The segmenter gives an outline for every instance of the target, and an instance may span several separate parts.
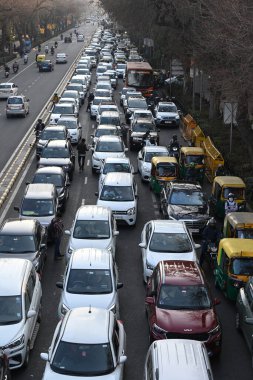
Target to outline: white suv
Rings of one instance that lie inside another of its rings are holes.
[[[110,207],[117,221],[131,226],[135,225],[137,216],[137,197],[138,199],[137,190],[137,185],[131,173],[110,172],[106,175],[100,192],[98,195],[97,205]]]
[[[70,259],[72,252],[77,249],[91,247],[109,250],[115,258],[116,240],[118,234],[116,222],[111,212],[110,208],[93,205],[84,205],[78,209],[71,229],[64,231],[66,235],[70,236],[66,253],[66,263]]]
[[[105,158],[110,157],[121,157],[121,158],[125,157],[125,152],[129,150],[126,148],[122,140],[119,136],[108,135],[104,135],[104,136],[99,137],[95,144],[95,147],[91,149],[93,150],[92,159],[92,172],[95,173],[100,171],[102,164],[102,162]]]
[[[8,350],[9,362],[11,369],[18,368],[28,365],[30,351],[33,347],[36,336],[39,329],[40,321],[42,290],[39,278],[31,261],[23,259],[7,258],[2,258],[0,261],[0,347]]]
[[[7,82],[5,83],[0,83],[0,99],[6,99],[10,96],[17,95],[18,93],[18,86],[13,83]]]
[[[117,267],[112,255],[108,250],[91,248],[76,249],[72,254],[63,279],[63,282],[56,282],[57,287],[63,289],[58,309],[58,315],[60,319],[65,315],[67,311],[73,308],[85,306],[99,307],[113,311],[115,313],[119,314],[119,305],[117,289],[121,288],[123,284],[118,282],[118,274]]]

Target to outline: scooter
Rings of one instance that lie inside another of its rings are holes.
[[[14,74],[18,72],[19,68],[18,66],[14,66],[13,68],[13,72]]]
[[[54,49],[55,48],[51,47],[51,55],[54,55]]]
[[[169,151],[169,156],[174,157],[178,160],[179,158],[179,151],[180,147],[178,146],[174,146],[170,147],[170,146],[168,147]]]
[[[27,64],[28,62],[28,56],[24,56],[24,64]]]
[[[8,78],[9,76],[9,70],[5,70],[5,78]]]
[[[213,242],[209,241],[207,247],[207,252],[208,258],[210,265],[211,269],[215,269],[217,260],[218,247],[216,242]]]

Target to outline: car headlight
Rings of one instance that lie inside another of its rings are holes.
[[[135,207],[128,209],[127,212],[128,215],[134,215],[136,211],[135,208]]]
[[[61,314],[64,315],[69,311],[69,309],[66,305],[62,304],[61,307]]]
[[[116,306],[114,303],[110,308],[109,310],[113,312],[115,315],[116,311]]]
[[[63,169],[66,170],[70,169],[69,168],[69,165],[63,165]]]
[[[215,327],[215,328],[209,331],[210,336],[211,335],[215,335],[221,331],[221,328],[219,324]]]
[[[178,114],[175,118],[177,120],[181,119],[180,118]]]
[[[154,323],[152,327],[154,333],[157,334],[166,334],[167,332],[167,331],[160,327],[156,324]]]
[[[9,344],[4,347],[5,349],[7,348],[12,349],[24,344],[25,339],[25,335],[23,334],[22,336]]]
[[[152,264],[147,261],[149,260],[146,260],[146,265],[147,269],[152,270],[153,272],[154,266]]]
[[[68,250],[68,254],[72,255],[71,254],[73,253],[74,249],[71,247],[69,247]]]

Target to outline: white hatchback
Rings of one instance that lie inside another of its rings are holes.
[[[142,181],[148,181],[150,180],[151,170],[151,161],[153,157],[160,156],[169,156],[169,154],[168,149],[164,146],[144,146],[138,153],[137,160],[138,170],[141,176]]]
[[[110,207],[115,218],[117,222],[121,222],[130,226],[134,226],[136,222],[137,214],[138,199],[137,190],[137,185],[132,174],[128,173],[111,172],[106,174],[101,190],[97,195],[98,195],[97,205],[103,206]]]
[[[116,158],[108,157],[103,161],[100,173],[99,179],[99,183],[98,188],[99,186],[99,192],[101,189],[106,175],[111,172],[117,172],[130,173],[135,174],[134,169],[130,162],[129,158],[125,157],[126,158]]]
[[[113,216],[110,208],[93,205],[84,205],[79,208],[76,213],[75,219],[70,230],[65,231],[66,235],[70,236],[66,253],[66,263],[70,259],[72,252],[77,249],[84,248],[97,248],[109,250],[115,258],[116,242],[116,238],[118,234],[116,222]]]
[[[91,248],[84,248],[73,251],[62,282],[56,282],[56,286],[62,290],[61,296],[58,308],[58,315],[60,319],[65,315],[67,311],[73,308],[85,306],[98,307],[110,310],[119,315],[119,305],[117,289],[121,288],[123,284],[118,282],[118,272],[117,267],[112,255],[108,250]]]
[[[113,312],[108,310],[89,307],[83,307],[70,310],[58,324],[54,333],[52,342],[51,342],[48,353],[41,353],[41,358],[47,362],[43,376],[43,380],[51,380],[55,379],[60,380],[88,379],[99,380],[123,380],[123,376],[124,364],[127,358],[125,355],[126,345],[126,337],[122,321],[118,320]]]
[[[199,248],[200,246],[194,244],[192,237],[183,221],[161,220],[151,220],[145,224],[141,234],[141,242],[139,245],[141,249],[143,268],[143,274],[144,282],[147,282],[147,278],[152,275],[153,270],[160,260],[178,260],[197,261],[197,257],[195,249]]]
[[[100,136],[95,145],[92,149],[93,152],[92,157],[92,172],[95,173],[100,171],[102,163],[103,160],[108,157],[125,157],[125,152],[129,151],[128,150],[125,146],[122,140],[119,136]]]
[[[18,93],[18,86],[13,83],[8,82],[6,83],[0,83],[0,99],[6,99],[10,96],[17,95]]]

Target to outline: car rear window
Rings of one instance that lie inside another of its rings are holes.
[[[8,104],[23,104],[23,102],[22,98],[10,98],[7,100]]]

